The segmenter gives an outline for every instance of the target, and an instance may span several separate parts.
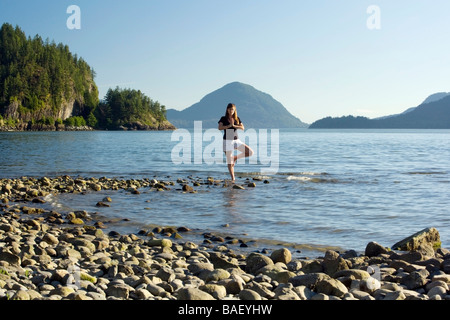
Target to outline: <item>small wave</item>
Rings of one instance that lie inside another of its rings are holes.
[[[50,194],[49,194],[44,197],[44,200],[51,205],[51,207],[60,209],[61,207],[62,209],[62,205],[54,195]]]
[[[306,182],[319,183],[336,183],[340,182],[336,179],[331,179],[319,178],[303,176],[289,176],[288,175],[287,180],[292,181],[290,180]]]
[[[342,247],[338,246],[328,245],[324,245],[309,243],[299,243],[265,238],[252,238],[253,241],[257,242],[258,247],[264,247],[266,246],[273,247],[271,246],[278,247],[290,248],[303,251],[319,253],[320,252],[325,252],[329,250],[340,251],[344,251]]]
[[[293,222],[289,221],[278,221],[273,224],[277,225],[289,225]]]
[[[278,175],[287,176],[324,176],[329,175],[328,173],[324,172],[313,172],[307,171],[305,172],[279,172]]]
[[[447,172],[435,171],[415,171],[411,172],[407,172],[406,174],[415,175],[443,175],[447,174]]]
[[[288,176],[287,179],[289,181],[293,180],[298,181],[308,181],[312,180],[312,178],[304,176]]]

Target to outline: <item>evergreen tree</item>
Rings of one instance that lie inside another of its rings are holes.
[[[57,44],[47,38],[45,42],[39,35],[27,38],[24,32],[19,27],[4,23],[0,29],[0,116],[3,122],[9,125],[32,124],[59,127],[64,124],[68,126],[89,126],[102,129],[115,129],[123,127],[158,128],[160,123],[166,121],[166,108],[158,102],[151,99],[138,90],[124,89],[109,89],[103,102],[99,102],[99,91],[94,81],[95,72],[83,58],[71,53],[68,46],[61,43]],[[67,119],[60,119],[62,107],[70,103],[74,105],[74,113]]]
[[[80,107],[78,111],[80,115],[87,117],[98,104],[98,90],[94,82],[95,73],[85,61],[70,52],[68,46],[61,44],[56,44],[48,39],[44,42],[39,35],[27,38],[25,34],[18,26],[14,27],[6,22],[0,29],[0,114],[5,115],[6,110],[13,100],[18,105],[20,113],[18,120],[25,120],[31,118],[37,121],[42,120],[38,116],[45,120],[46,116],[55,117],[64,103],[75,103]]]
[[[107,129],[115,129],[122,127],[142,126],[157,127],[158,123],[166,120],[166,108],[158,102],[155,102],[144,94],[139,90],[122,89],[118,87],[114,89],[109,89],[103,102],[99,104],[99,106],[96,111],[96,116],[99,121],[99,127]]]

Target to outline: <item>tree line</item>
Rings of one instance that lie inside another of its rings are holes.
[[[88,126],[98,129],[113,129],[135,123],[149,126],[153,126],[166,119],[166,107],[152,100],[141,92],[136,90],[115,88],[109,90],[104,99],[100,102],[98,89],[94,80],[96,73],[81,57],[71,53],[68,46],[61,43],[57,44],[49,39],[43,40],[38,34],[33,38],[27,37],[20,27],[4,23],[0,29],[0,125],[7,125],[11,127],[37,124],[47,126]],[[73,109],[70,118],[63,118],[62,114],[68,116],[63,110],[69,107]]]
[[[98,120],[97,127],[105,129],[116,129],[120,128],[133,129],[142,129],[157,128],[160,123],[166,120],[166,107],[157,101],[154,101],[145,95],[139,90],[117,88],[108,90],[104,100],[99,103],[98,107],[95,111],[95,115]]]

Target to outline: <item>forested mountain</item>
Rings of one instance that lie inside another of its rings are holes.
[[[238,115],[244,123],[246,128],[296,128],[307,127],[307,125],[291,114],[283,105],[268,94],[260,91],[249,85],[238,82],[232,82],[217,90],[205,96],[201,101],[182,111],[172,110],[168,110],[167,117],[169,121],[178,127],[190,128],[194,126],[194,121],[202,121],[203,128],[216,128],[218,125],[218,121],[225,113],[228,103],[234,103],[237,108]]]
[[[71,130],[79,128],[88,129],[128,129],[147,130],[170,129],[174,128],[165,118],[165,107],[147,97],[140,91],[124,89],[109,90],[104,100],[100,103],[98,89],[94,81],[95,71],[80,57],[71,53],[67,45],[43,40],[38,34],[34,38],[28,37],[18,26],[14,27],[5,22],[0,29],[0,130]]]
[[[94,80],[95,73],[83,59],[78,57],[70,52],[68,46],[44,40],[38,34],[33,38],[27,37],[23,31],[18,27],[13,28],[10,24],[3,24],[0,30],[0,114],[4,120],[19,128],[31,124],[53,124],[57,121],[63,121],[72,116],[81,116],[87,118],[98,104],[98,90]]]

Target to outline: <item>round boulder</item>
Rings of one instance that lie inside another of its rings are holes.
[[[272,259],[274,263],[281,262],[285,264],[288,264],[292,259],[292,255],[290,251],[289,250],[285,248],[283,248],[273,251],[270,257]]]

